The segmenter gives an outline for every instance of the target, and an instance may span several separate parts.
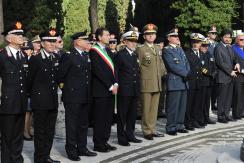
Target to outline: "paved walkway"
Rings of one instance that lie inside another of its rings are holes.
[[[209,125],[204,129],[198,129],[186,134],[179,134],[176,136],[172,136],[166,135],[162,138],[156,138],[152,141],[145,140],[142,137],[140,125],[140,121],[137,122],[136,129],[136,136],[143,140],[143,143],[137,144],[131,143],[130,147],[124,147],[117,145],[116,132],[116,126],[113,126],[111,136],[110,143],[118,147],[118,150],[107,153],[98,153],[98,156],[90,158],[86,157],[81,157],[81,163],[93,163],[100,162],[104,163],[111,162],[117,163],[120,162],[130,163],[128,162],[161,163],[215,163],[218,161],[222,162],[224,160],[230,163],[240,163],[239,156],[240,151],[239,151],[242,140],[244,136],[244,119],[236,122],[231,122],[227,124],[222,124],[218,123],[215,125]],[[62,163],[71,163],[73,162],[67,159],[64,148],[64,139],[55,138],[53,147],[51,157],[62,161]],[[25,142],[24,147],[24,151],[25,163],[33,163],[33,142]],[[164,118],[159,119],[157,124],[159,131],[164,132],[165,120]],[[88,140],[88,147],[93,150],[92,135],[92,130],[90,130]],[[211,116],[216,119],[216,116],[212,114]]]

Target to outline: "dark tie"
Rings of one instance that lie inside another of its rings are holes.
[[[16,58],[19,62],[21,60],[20,56],[20,52],[18,51],[16,54]]]

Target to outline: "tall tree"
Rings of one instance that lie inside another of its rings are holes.
[[[90,18],[91,32],[94,33],[99,26],[98,17],[98,1],[96,0],[90,0],[90,4],[89,8]]]
[[[1,34],[4,30],[4,26],[3,15],[3,7],[2,0],[0,0],[0,44],[2,43],[4,39],[2,35]]]
[[[216,25],[218,29],[219,28],[228,28],[232,27],[232,19],[238,16],[238,13],[235,11],[238,7],[237,0],[178,0],[172,4],[172,8],[177,10],[180,14],[175,18],[178,28],[179,27],[185,30],[184,31],[185,36],[189,35],[190,32],[200,32],[205,33],[211,25]]]

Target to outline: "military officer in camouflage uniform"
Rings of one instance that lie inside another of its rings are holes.
[[[136,52],[138,55],[140,64],[141,82],[141,89],[142,111],[142,130],[144,135],[144,139],[153,140],[153,137],[161,137],[165,135],[157,133],[155,126],[156,126],[157,117],[159,100],[160,96],[160,92],[162,91],[161,78],[163,76],[167,73],[163,62],[161,56],[160,58],[162,52],[159,47],[154,44],[156,38],[157,28],[154,24],[147,24],[143,29],[143,36],[145,40],[144,44],[140,47],[137,48]]]

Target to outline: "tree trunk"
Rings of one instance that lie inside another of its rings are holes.
[[[3,4],[2,0],[0,0],[0,44],[3,43],[4,39],[4,38],[1,34],[4,30],[3,14]]]
[[[89,7],[90,12],[90,16],[91,32],[94,33],[95,33],[96,29],[99,27],[98,18],[98,8],[97,10],[98,6],[98,0],[90,0],[90,9]]]

